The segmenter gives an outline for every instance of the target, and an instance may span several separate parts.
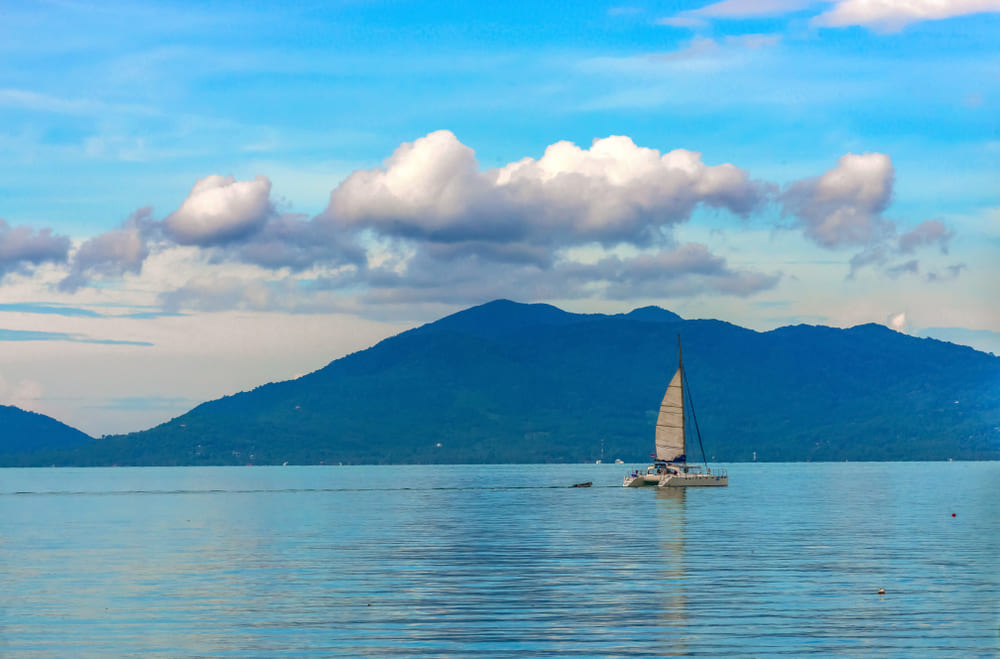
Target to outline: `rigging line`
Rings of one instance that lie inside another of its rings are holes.
[[[707,458],[703,448],[703,446],[699,428],[695,412],[689,384],[686,374],[686,371],[681,363],[680,369],[682,374],[683,392],[686,393],[688,399],[691,416],[694,422],[699,444],[706,470],[708,469]]]

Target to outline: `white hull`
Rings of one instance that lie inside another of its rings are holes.
[[[674,476],[664,476],[658,483],[658,487],[728,487],[728,476],[725,474],[685,474]]]
[[[659,475],[649,475],[641,474],[638,476],[627,476],[623,484],[624,487],[633,487],[658,486],[659,482],[662,477]]]
[[[647,473],[642,473],[626,476],[623,483],[623,487],[696,487],[728,487],[728,476],[725,470],[718,470],[714,473],[697,471],[701,467],[679,467],[672,465],[663,466],[662,463],[658,465],[652,465],[647,469]],[[688,473],[682,470],[689,469]]]

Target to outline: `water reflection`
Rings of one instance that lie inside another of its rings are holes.
[[[683,488],[655,488],[658,543],[661,566],[659,571],[661,576],[657,595],[661,608],[659,619],[665,645],[660,656],[685,656],[688,652],[686,637],[688,630],[687,603],[687,558],[685,553],[686,521],[686,502],[687,490]]]
[[[16,657],[189,656],[551,657],[718,656],[988,656],[995,653],[1000,519],[993,510],[999,465],[745,465],[728,489],[621,489],[619,468],[605,466],[223,470],[98,470],[75,472],[0,472],[0,575],[8,596],[0,604],[0,655]],[[594,488],[570,489],[566,484],[594,480]],[[407,487],[373,488],[374,481]]]
[[[488,490],[422,492],[419,519],[421,541],[383,544],[384,559],[400,567],[393,570],[395,586],[391,597],[377,604],[385,615],[380,622],[396,634],[403,629],[404,645],[411,651],[415,644],[438,652],[475,645],[480,653],[517,645],[523,649],[544,645],[572,644],[607,624],[610,613],[590,610],[591,626],[567,623],[605,582],[600,557],[614,532],[582,535],[574,532],[573,517],[594,515],[594,493],[536,490],[511,507],[508,493]],[[620,605],[624,600],[616,593],[615,599]]]

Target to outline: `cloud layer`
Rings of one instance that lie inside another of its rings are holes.
[[[851,250],[850,275],[870,266],[893,278],[922,272],[916,253],[932,247],[945,254],[953,233],[941,220],[927,220],[904,232],[885,214],[892,201],[895,172],[890,156],[881,153],[845,154],[829,171],[782,186],[752,178],[749,172],[730,163],[708,165],[697,152],[681,149],[665,152],[639,146],[623,135],[597,139],[587,149],[564,141],[547,146],[540,158],[526,158],[492,169],[482,169],[472,149],[445,129],[399,146],[379,167],[355,171],[331,192],[327,209],[315,217],[277,211],[266,175],[243,181],[215,174],[199,179],[179,207],[158,221],[150,208],[139,209],[117,228],[84,241],[71,251],[69,238],[0,222],[0,273],[27,272],[47,262],[65,270],[57,288],[71,294],[98,281],[141,277],[152,254],[186,253],[191,274],[186,277],[162,264],[157,272],[174,282],[158,296],[165,310],[267,309],[301,312],[338,306],[347,297],[367,303],[466,303],[494,297],[631,299],[717,295],[747,297],[778,286],[783,274],[734,265],[703,242],[677,240],[678,230],[700,209],[720,212],[736,232],[768,218],[776,204],[802,237],[829,251]],[[946,276],[928,272],[927,279],[958,276],[963,266],[956,263]]]
[[[1000,0],[832,0],[833,7],[812,18],[812,24],[819,27],[838,28],[853,26],[863,26],[882,32],[896,32],[913,23],[934,20],[938,20],[981,13],[1000,12]],[[705,26],[709,20],[755,18],[767,16],[776,16],[809,10],[817,4],[809,0],[723,0],[697,9],[687,11],[659,20],[659,24],[695,28]]]

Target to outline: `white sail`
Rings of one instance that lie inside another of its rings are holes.
[[[682,373],[680,367],[671,380],[662,400],[656,425],[655,436],[656,460],[662,460],[671,461],[685,453],[684,418],[683,402]]]

